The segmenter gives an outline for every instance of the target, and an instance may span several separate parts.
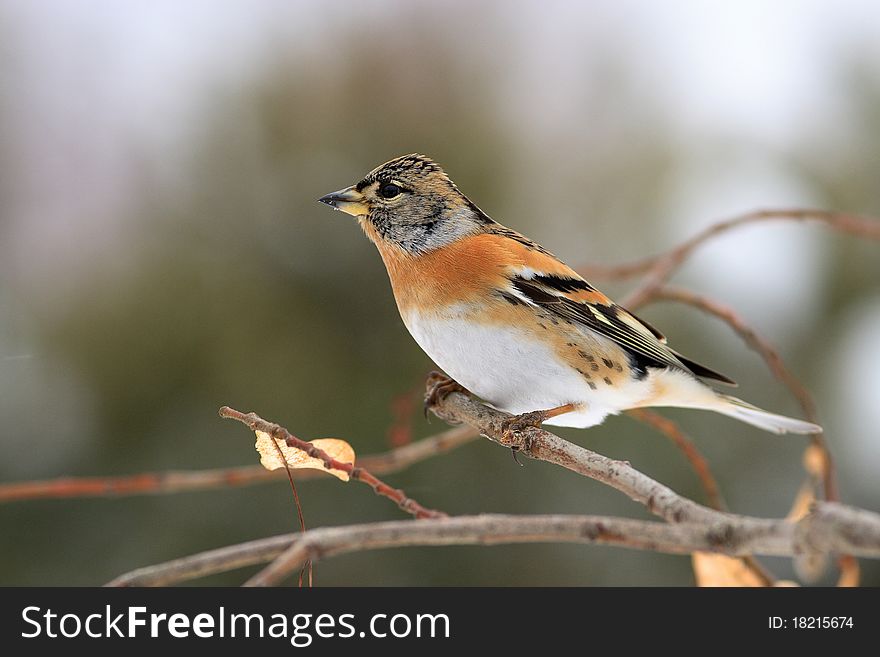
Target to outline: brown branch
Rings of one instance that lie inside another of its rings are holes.
[[[363,482],[371,487],[376,494],[392,500],[403,510],[418,518],[431,518],[446,517],[446,513],[424,507],[413,499],[406,496],[402,490],[393,488],[362,467],[338,461],[314,445],[295,436],[282,426],[266,421],[254,413],[243,413],[224,405],[219,411],[220,417],[236,420],[246,425],[253,431],[261,431],[268,434],[276,441],[284,441],[288,445],[304,452],[309,456],[322,461],[325,468],[329,470],[338,470],[346,472],[351,479]]]
[[[675,422],[655,412],[644,409],[630,409],[627,414],[644,423],[663,434],[679,448],[688,460],[699,479],[708,499],[709,506],[720,511],[726,510],[726,504],[721,494],[720,489],[707,461]]]
[[[45,498],[108,497],[148,494],[169,494],[253,485],[281,481],[287,478],[283,471],[269,471],[259,465],[222,469],[156,472],[131,475],[103,477],[67,477],[55,479],[5,483],[0,485],[0,503]],[[430,437],[379,454],[367,455],[358,458],[358,466],[378,475],[383,475],[400,471],[416,463],[447,452],[474,440],[478,433],[468,426],[454,428]],[[322,471],[304,469],[292,471],[296,482],[326,477]]]
[[[640,288],[625,305],[641,305],[651,294],[653,289],[660,286],[701,244],[733,229],[749,224],[773,221],[815,221],[824,223],[835,230],[880,241],[880,221],[870,217],[813,209],[780,209],[756,211],[713,224],[682,243],[666,252],[629,263],[611,266],[591,265],[582,266],[577,270],[587,278],[613,280],[629,278],[646,273],[650,274]]]
[[[149,586],[166,585],[247,566],[272,561],[271,565],[249,581],[252,586],[277,583],[308,560],[317,560],[350,552],[404,546],[489,545],[520,543],[568,543],[601,544],[675,554],[686,554],[698,551],[732,555],[761,554],[781,556],[794,556],[810,551],[838,550],[873,557],[880,557],[880,515],[828,503],[817,506],[811,514],[797,524],[782,520],[731,516],[722,522],[670,524],[608,517],[555,515],[541,516],[480,515],[425,520],[420,522],[398,521],[313,529],[301,534],[288,534],[227,547],[136,570],[113,579],[109,586]]]
[[[654,293],[654,299],[673,301],[691,306],[720,319],[736,332],[747,345],[761,356],[776,379],[783,383],[792,393],[808,420],[815,423],[819,422],[815,402],[807,389],[787,368],[777,350],[751,327],[731,308],[706,297],[681,288],[669,286],[661,286]],[[823,490],[825,499],[836,502],[839,498],[832,458],[822,433],[811,435],[811,444],[816,446],[822,453],[821,481],[816,482],[816,488]]]

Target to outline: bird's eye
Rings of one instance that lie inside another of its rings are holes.
[[[390,199],[398,196],[401,192],[401,188],[397,185],[393,183],[386,183],[380,187],[379,192],[382,197],[386,199]]]

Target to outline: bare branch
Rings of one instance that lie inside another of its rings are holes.
[[[715,223],[667,252],[629,263],[611,266],[591,265],[582,266],[577,270],[587,278],[613,280],[629,278],[646,273],[651,274],[636,293],[632,294],[626,305],[641,305],[656,287],[663,284],[676,269],[702,244],[733,229],[749,224],[776,221],[821,222],[838,231],[880,241],[880,221],[870,217],[813,209],[779,209],[757,211]]]
[[[720,489],[707,461],[675,422],[655,412],[644,409],[631,409],[627,414],[651,427],[668,437],[681,451],[691,464],[701,483],[708,499],[709,506],[720,511],[726,510],[726,504],[721,494]]]
[[[543,429],[530,427],[512,436],[503,434],[502,423],[512,415],[488,407],[461,393],[454,392],[439,401],[431,410],[439,417],[449,422],[469,424],[492,441],[535,459],[550,462],[609,485],[647,507],[649,511],[671,522],[727,522],[733,515],[714,510],[682,497],[666,486],[633,468],[629,462],[615,460],[569,442]]]
[[[184,471],[148,472],[131,475],[91,477],[64,477],[55,479],[14,482],[0,484],[0,503],[45,498],[115,497],[150,494],[170,494],[227,487],[245,486],[282,480],[282,471],[269,471],[261,466],[241,466],[236,468]],[[317,471],[303,470],[304,478],[316,478],[323,475]]]
[[[41,498],[107,497],[147,494],[168,494],[261,484],[286,480],[286,474],[284,470],[270,471],[259,465],[231,468],[184,471],[151,472],[132,475],[101,477],[71,477],[0,484],[0,503]],[[453,428],[430,437],[379,454],[367,455],[358,458],[358,465],[375,474],[381,475],[401,471],[414,464],[449,451],[473,441],[479,435],[470,426]],[[326,477],[324,473],[318,470],[303,469],[291,471],[296,482]]]
[[[505,435],[501,426],[510,415],[490,408],[457,391],[438,401],[431,410],[446,421],[465,422],[495,442],[534,458],[551,462],[614,487],[673,524],[592,516],[478,516],[450,518],[437,515],[419,522],[391,522],[316,529],[292,535],[223,548],[135,571],[113,580],[111,586],[165,584],[268,561],[272,563],[249,580],[249,585],[268,585],[278,582],[306,562],[347,552],[414,545],[446,545],[551,542],[599,543],[670,553],[715,552],[734,556],[762,554],[820,560],[833,552],[880,558],[880,515],[831,503],[817,505],[799,522],[741,516],[710,509],[685,498],[622,461],[616,461],[566,441],[537,427]],[[223,413],[301,449],[310,445],[291,436],[287,431],[252,414],[245,415],[224,406]],[[326,468],[348,467],[353,478],[356,468],[337,462],[315,449],[310,455],[324,460]]]
[[[825,502],[817,506],[807,518],[796,525],[784,520],[736,517],[717,523],[687,523],[673,524],[605,517],[555,515],[535,516],[483,515],[411,521],[398,521],[313,529],[301,534],[288,534],[227,547],[140,569],[114,579],[109,586],[150,586],[165,585],[274,560],[270,566],[248,582],[253,585],[266,585],[278,582],[305,562],[351,552],[404,546],[489,545],[520,543],[569,543],[602,544],[675,554],[686,554],[697,551],[737,555],[755,554],[794,556],[809,550],[835,549],[865,556],[880,556],[880,515]]]
[[[694,307],[721,320],[733,329],[749,347],[760,355],[773,375],[789,389],[799,404],[808,420],[815,423],[819,422],[816,406],[812,396],[806,388],[787,368],[778,351],[752,327],[745,322],[732,308],[686,289],[669,286],[661,286],[654,292],[653,299],[673,301]],[[825,499],[836,502],[839,498],[832,458],[822,433],[811,435],[811,444],[816,446],[822,453],[823,457],[820,480],[815,483],[817,489],[823,490]]]

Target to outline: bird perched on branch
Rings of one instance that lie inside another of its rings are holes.
[[[727,377],[689,359],[672,349],[658,330],[615,303],[537,243],[491,219],[457,188],[440,166],[427,157],[411,153],[377,167],[356,184],[318,199],[322,202],[356,217],[369,239],[377,246],[388,272],[401,318],[418,345],[451,377],[435,388],[435,394],[445,394],[462,386],[495,407],[515,415],[505,430],[548,424],[582,428],[600,424],[607,415],[634,408],[660,406],[704,409],[718,412],[772,432],[812,433],[822,431],[816,424],[771,413],[714,389],[700,379],[736,385]]]

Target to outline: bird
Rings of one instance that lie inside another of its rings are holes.
[[[662,332],[617,304],[539,244],[492,219],[462,192],[439,165],[428,157],[415,153],[397,157],[374,169],[355,184],[323,196],[317,200],[355,218],[384,261],[401,319],[416,343],[447,374],[435,385],[433,400],[454,390],[470,392],[494,408],[512,414],[503,431],[518,431],[529,426],[591,427],[624,410],[650,407],[679,407],[714,411],[774,433],[812,434],[822,431],[816,424],[766,411],[714,388],[712,384],[736,385],[730,378],[692,360],[670,347]]]

